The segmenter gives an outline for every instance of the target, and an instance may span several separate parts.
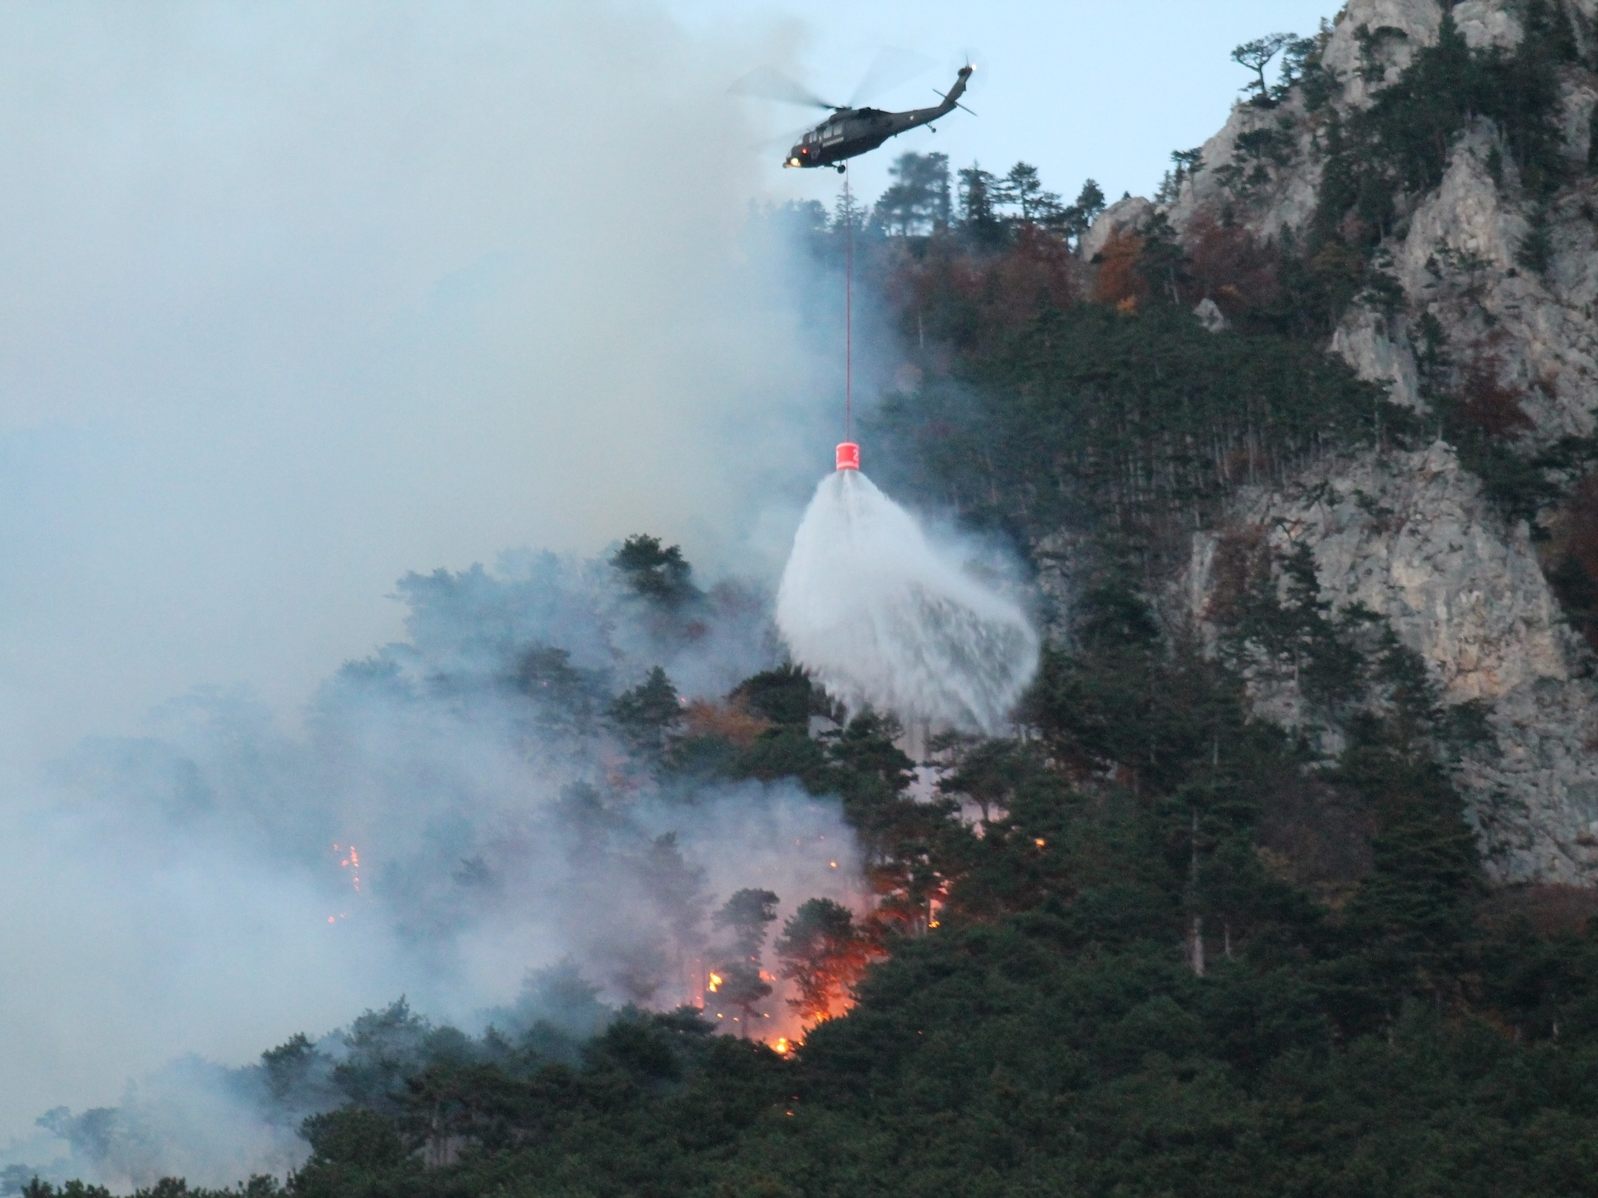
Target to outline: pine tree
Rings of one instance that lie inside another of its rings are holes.
[[[679,605],[700,594],[691,582],[691,569],[678,546],[663,547],[659,538],[642,534],[629,537],[610,559],[610,564],[619,572],[630,589],[643,598],[672,607]]]
[[[618,696],[611,704],[608,713],[612,725],[621,737],[634,751],[657,760],[664,756],[682,722],[682,701],[663,668],[655,666],[642,683]]]

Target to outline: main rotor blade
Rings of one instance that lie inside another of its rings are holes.
[[[893,47],[885,47],[877,52],[850,98],[849,107],[856,107],[931,68],[933,61],[915,52]]]
[[[760,67],[731,84],[729,90],[733,93],[828,110],[840,107],[824,100],[796,81],[771,67]]]
[[[786,151],[798,144],[805,133],[809,132],[814,126],[807,124],[787,133],[766,137],[747,143],[744,148],[755,151],[763,152],[779,149]]]

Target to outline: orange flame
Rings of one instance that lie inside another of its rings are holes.
[[[709,975],[707,988],[709,992],[714,993],[718,991],[723,981],[722,975],[712,972]]]
[[[341,869],[349,870],[352,889],[356,895],[362,894],[362,884],[360,872],[360,858],[358,850],[352,842],[347,849],[338,842],[333,842],[331,847]],[[326,922],[333,924],[348,918],[348,913],[341,911],[334,915],[329,915]]]
[[[339,862],[340,867],[351,870],[352,887],[357,894],[361,891],[360,864],[360,857],[357,847],[351,843],[347,853]],[[335,843],[334,848],[335,853],[339,852],[340,846]]]

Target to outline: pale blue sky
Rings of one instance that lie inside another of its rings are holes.
[[[894,0],[874,3],[840,0],[670,0],[670,7],[690,30],[767,29],[775,22],[791,22],[797,51],[788,72],[834,102],[845,102],[879,50],[887,46],[913,51],[933,64],[924,74],[869,101],[894,110],[934,103],[931,87],[946,88],[968,49],[979,67],[965,101],[980,117],[954,113],[933,134],[921,130],[902,136],[856,164],[855,187],[875,195],[886,184],[886,165],[902,150],[946,152],[957,167],[978,159],[987,169],[1002,170],[1020,158],[1040,166],[1046,185],[1072,199],[1084,178],[1095,177],[1113,200],[1126,190],[1145,195],[1157,185],[1173,150],[1198,145],[1219,128],[1249,75],[1228,58],[1233,46],[1275,30],[1309,34],[1342,6],[1337,0],[1057,0],[1051,4],[1024,0]],[[783,196],[830,197],[837,189],[828,172],[788,172],[773,179],[772,189]],[[764,117],[775,133],[803,125],[805,110],[773,102]],[[776,164],[782,149],[762,151]]]

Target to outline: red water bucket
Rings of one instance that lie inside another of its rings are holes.
[[[860,446],[856,443],[847,441],[836,445],[835,468],[839,470],[860,470]]]

